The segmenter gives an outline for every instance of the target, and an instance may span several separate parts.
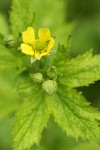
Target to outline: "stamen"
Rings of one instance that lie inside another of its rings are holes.
[[[47,46],[46,42],[40,40],[36,40],[36,41],[33,47],[34,47],[34,50],[39,51],[40,51],[44,50]]]

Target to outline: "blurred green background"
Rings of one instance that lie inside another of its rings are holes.
[[[34,9],[35,17],[34,27],[37,31],[39,27],[48,27],[52,31],[52,35],[56,37],[56,41],[55,48],[56,49],[59,42],[61,43],[65,43],[69,35],[72,35],[71,46],[71,54],[73,57],[90,49],[93,48],[94,52],[94,54],[96,53],[100,53],[100,1],[98,0],[86,0],[88,1],[80,0],[33,0],[34,4],[33,9]],[[48,128],[44,130],[42,137],[41,144],[40,142],[40,147],[34,146],[33,145],[32,150],[85,150],[83,149],[90,150],[100,150],[100,146],[93,142],[90,143],[88,142],[81,141],[81,139],[78,141],[66,136],[56,124],[53,120],[52,118],[51,118],[48,124]],[[12,114],[0,120],[0,150],[11,150],[11,139],[12,125],[14,121],[14,115]],[[2,33],[5,37],[9,35],[11,32],[9,17],[9,14],[11,10],[11,5],[12,1],[10,0],[2,0],[4,1],[0,1],[0,33]],[[94,84],[93,84],[88,87],[79,88],[78,91],[79,90],[83,91],[83,95],[87,98],[88,101],[91,101],[92,105],[100,108],[100,83],[99,81]]]

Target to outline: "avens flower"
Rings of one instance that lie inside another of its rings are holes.
[[[53,48],[54,42],[54,38],[52,37],[51,36],[50,32],[48,28],[40,28],[38,32],[38,35],[39,39],[35,39],[35,32],[33,27],[28,27],[27,30],[22,33],[22,38],[24,43],[21,44],[21,49],[23,53],[27,55],[31,55],[34,59],[38,59],[40,60],[42,56],[48,55],[50,53],[52,46]]]

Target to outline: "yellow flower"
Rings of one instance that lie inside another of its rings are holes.
[[[42,56],[47,55],[51,52],[50,51],[54,44],[54,39],[55,38],[51,37],[50,32],[48,28],[40,28],[38,32],[39,39],[35,39],[35,33],[34,28],[30,27],[28,27],[27,30],[22,33],[22,38],[24,43],[21,44],[21,49],[23,53],[27,55],[31,55],[34,59],[38,59],[40,60]]]

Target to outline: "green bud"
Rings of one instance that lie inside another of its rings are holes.
[[[43,75],[40,73],[34,73],[36,74],[31,74],[31,77],[34,82],[41,83],[43,80]]]
[[[49,96],[53,94],[57,89],[57,83],[55,81],[51,80],[46,80],[48,81],[43,82],[42,87],[47,93]]]
[[[16,45],[16,41],[14,37],[12,36],[14,35],[11,35],[7,36],[4,40],[5,46],[10,47],[14,47]]]
[[[54,79],[56,76],[56,68],[57,67],[53,66],[52,67],[47,69],[46,74],[49,79]]]

